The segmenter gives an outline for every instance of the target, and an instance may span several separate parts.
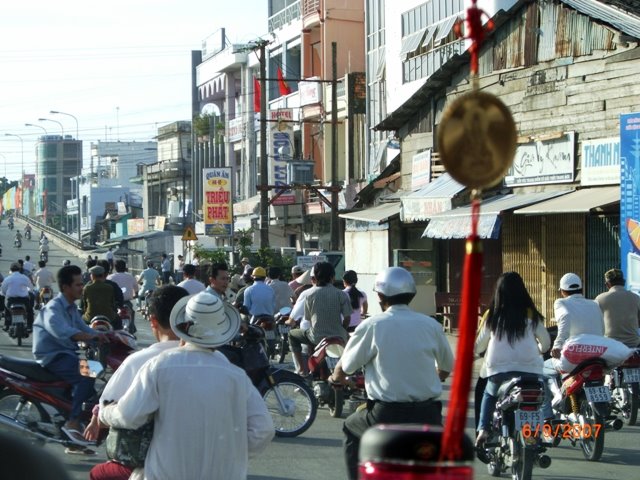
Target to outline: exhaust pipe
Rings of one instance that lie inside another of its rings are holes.
[[[59,443],[65,445],[70,442],[65,440],[54,438],[39,432],[33,431],[23,424],[4,414],[0,413],[0,428],[6,428],[14,432],[21,433],[38,440],[53,443]]]
[[[551,464],[552,460],[551,459],[548,455],[541,454],[537,456],[536,460],[537,466],[543,469],[544,469],[548,468]]]
[[[621,429],[623,425],[623,421],[622,420],[618,418],[613,418],[615,419],[609,420],[605,423],[606,429],[616,431]]]

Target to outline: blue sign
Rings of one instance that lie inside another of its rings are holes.
[[[640,293],[640,113],[622,114],[620,120],[621,193],[620,216],[621,267],[627,280],[627,288]]]

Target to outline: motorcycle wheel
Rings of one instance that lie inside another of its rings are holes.
[[[44,408],[39,402],[26,400],[20,395],[10,390],[5,390],[0,393],[0,414],[4,415],[11,418],[19,424],[31,430],[38,430],[38,423],[50,423],[51,419]],[[37,439],[36,443],[43,444],[43,441]]]
[[[272,374],[275,383],[274,387],[265,389],[261,394],[270,413],[275,427],[275,435],[279,437],[295,437],[305,432],[314,422],[318,408],[317,401],[311,389],[300,376],[285,370],[279,370]]]
[[[334,418],[340,418],[342,415],[344,404],[344,388],[332,388],[333,392],[331,400],[328,405],[329,409],[330,416]]]
[[[595,425],[600,425],[597,436],[592,435],[586,439],[584,436],[580,440],[580,444],[586,459],[590,461],[598,461],[603,453],[605,437],[605,418],[595,412],[593,408],[585,398],[582,398],[580,404],[580,413],[584,420],[584,425],[590,425],[591,429],[591,432],[596,432]]]
[[[285,360],[286,356],[288,352],[288,341],[284,338],[282,338],[279,343],[278,348],[278,363],[282,364]]]
[[[511,467],[512,473],[512,480],[531,480],[534,461],[536,453],[533,448],[526,448],[519,432],[516,432],[514,438],[510,438],[510,449],[514,460]]]
[[[503,470],[502,455],[499,447],[498,448],[493,449],[493,455],[491,462],[487,466],[487,470],[489,474],[494,477],[500,477]]]
[[[22,346],[22,339],[24,335],[24,330],[25,328],[23,323],[18,323],[15,327],[15,335],[17,342],[17,346]]]

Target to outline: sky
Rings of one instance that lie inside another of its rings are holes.
[[[39,136],[45,134],[44,129],[25,125],[29,123],[43,127],[48,135],[76,135],[76,122],[72,116],[50,113],[51,109],[76,116],[78,138],[83,140],[85,168],[89,161],[89,143],[99,141],[150,141],[157,135],[157,128],[172,122],[191,119],[191,50],[200,50],[204,39],[223,26],[231,43],[243,43],[267,35],[267,0],[112,0],[108,2],[73,0],[54,2],[47,0],[20,0],[13,2],[4,2],[0,19],[0,166],[0,175],[17,180],[23,163],[25,173],[35,173],[35,145]],[[6,134],[20,135],[21,139]]]

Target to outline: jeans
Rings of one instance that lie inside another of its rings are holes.
[[[358,455],[361,437],[367,429],[377,424],[386,423],[402,424],[415,423],[438,425],[442,425],[442,402],[435,400],[429,400],[421,402],[395,403],[368,400],[366,409],[359,410],[350,415],[344,422],[343,429],[345,436],[343,447],[349,480],[358,480]]]
[[[488,378],[488,382],[483,395],[480,411],[480,417],[477,430],[491,430],[493,414],[498,400],[497,396],[500,386],[505,382],[520,375],[531,376],[535,374],[523,372],[506,372],[494,375]],[[547,419],[553,417],[550,400],[549,390],[545,381],[545,391],[544,400],[542,406],[543,419]],[[545,375],[538,375],[543,379]]]
[[[72,385],[72,405],[69,420],[77,420],[81,415],[83,403],[90,399],[95,394],[94,385],[95,379],[80,374],[78,357],[74,355],[60,354],[44,367],[71,385]]]
[[[315,348],[315,343],[311,341],[309,334],[310,334],[310,329],[304,330],[298,328],[290,330],[289,335],[289,342],[290,348],[292,352],[301,353],[302,351],[302,344],[309,345]]]

